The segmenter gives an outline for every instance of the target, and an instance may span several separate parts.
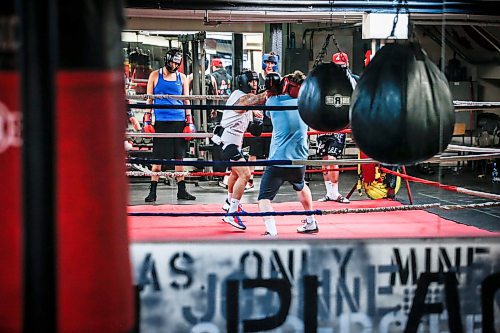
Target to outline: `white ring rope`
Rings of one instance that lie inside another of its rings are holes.
[[[472,190],[465,188],[460,187],[456,187],[456,192],[459,193],[473,196],[485,198],[487,199],[500,200],[500,195],[498,194],[484,192]]]
[[[378,212],[401,211],[408,211],[429,209],[434,208],[438,208],[446,210],[473,209],[493,207],[497,207],[500,206],[500,201],[495,202],[489,202],[472,204],[462,205],[442,205],[438,203],[415,205],[393,206],[386,207],[366,208],[349,208],[330,210],[322,210],[322,215],[338,214],[361,213],[374,213]]]
[[[127,132],[125,136],[133,138],[135,137],[144,138],[209,138],[213,137],[213,133],[139,133]]]
[[[486,102],[466,101],[462,101],[456,100],[454,101],[453,102],[454,106],[461,107],[459,106],[468,107],[500,107],[500,102]]]
[[[151,172],[141,171],[127,171],[126,174],[127,176],[138,177],[145,177],[154,176],[165,177],[169,179],[171,179],[179,177],[189,177],[191,173],[187,172],[155,172],[149,171]]]
[[[447,150],[451,151],[468,152],[489,153],[500,153],[500,149],[492,148],[486,148],[469,146],[455,145],[450,144],[449,146],[448,144]]]
[[[127,79],[131,82],[136,82],[147,83],[148,81],[148,79],[144,79],[132,78]]]
[[[138,94],[140,95],[127,94],[126,98],[130,100],[165,99],[188,100],[211,100],[224,101],[228,99],[229,95],[162,95]],[[500,108],[500,102],[484,102],[468,101],[464,101],[454,100],[453,103],[457,112],[464,111],[470,111],[487,109],[496,108]],[[148,82],[146,80],[139,82]]]
[[[154,100],[159,99],[166,99],[187,100],[207,100],[226,101],[229,96],[227,95],[150,95],[146,94],[136,95],[129,95],[125,96],[131,100],[145,100],[150,99]]]

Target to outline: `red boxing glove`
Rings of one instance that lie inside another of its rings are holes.
[[[147,125],[151,125],[152,123],[152,116],[151,112],[145,112],[143,116],[143,126],[146,127]]]
[[[186,115],[186,121],[185,119],[186,125],[183,130],[183,133],[196,133],[197,131],[195,125],[193,124],[193,120],[191,115]],[[185,137],[185,140],[188,141],[192,139],[192,137]]]
[[[155,133],[155,129],[154,129],[153,125],[146,125],[144,126],[142,131],[145,133]]]

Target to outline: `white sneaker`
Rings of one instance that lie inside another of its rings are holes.
[[[335,201],[327,195],[325,195],[316,201],[320,202],[333,201]]]
[[[239,216],[224,216],[223,221],[231,225],[236,228],[241,230],[245,230],[247,228],[241,220]]]
[[[263,233],[262,236],[264,236],[266,238],[278,238],[278,234],[274,235],[271,234],[267,231]]]
[[[302,220],[303,225],[302,225],[297,228],[297,232],[300,233],[307,234],[314,233],[318,233],[319,231],[319,229],[316,220],[310,223],[307,223],[307,220]]]
[[[335,199],[331,198],[330,196],[326,195],[316,201],[320,202],[333,201],[340,203],[350,203],[349,199],[346,198],[339,194],[339,196]]]
[[[247,183],[245,187],[245,191],[248,191],[254,189],[254,184],[252,183]]]

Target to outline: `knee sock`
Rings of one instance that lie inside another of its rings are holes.
[[[336,183],[332,183],[331,185],[332,189],[331,196],[329,195],[332,199],[336,199],[340,194],[338,190],[338,182]]]
[[[324,181],[326,190],[327,193],[326,193],[329,198],[332,194],[332,182],[328,180],[329,181]]]
[[[233,198],[231,198],[230,203],[229,213],[230,212],[234,212],[238,211],[238,208],[240,200]]]
[[[277,230],[274,218],[271,216],[265,216],[264,219],[265,224],[266,228],[267,231],[270,235],[275,236],[277,235]]]

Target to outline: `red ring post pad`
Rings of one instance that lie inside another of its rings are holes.
[[[0,171],[3,176],[0,194],[0,223],[2,230],[0,234],[0,262],[3,268],[0,277],[0,332],[21,332],[22,269],[21,242],[22,210],[22,196],[21,162],[22,152],[21,123],[19,75],[17,71],[0,68]]]
[[[22,180],[21,176],[22,166],[21,110],[20,101],[20,82],[17,63],[18,57],[16,47],[17,43],[10,38],[18,38],[14,32],[16,25],[14,5],[16,1],[4,1],[0,9],[0,21],[4,23],[0,25],[0,171],[3,175],[0,193],[0,223],[1,227],[0,238],[0,262],[2,266],[2,271],[0,275],[0,332],[22,332],[22,270],[21,240],[22,218]]]
[[[131,332],[134,325],[134,305],[132,275],[129,253],[126,207],[127,203],[127,187],[124,160],[124,129],[126,125],[126,114],[123,75],[123,57],[121,49],[121,32],[123,25],[122,1],[81,0],[59,2],[59,30],[60,60],[56,81],[57,89],[56,120],[57,154],[56,163],[57,185],[56,195],[58,244],[58,324],[60,332],[82,333],[95,332]]]

